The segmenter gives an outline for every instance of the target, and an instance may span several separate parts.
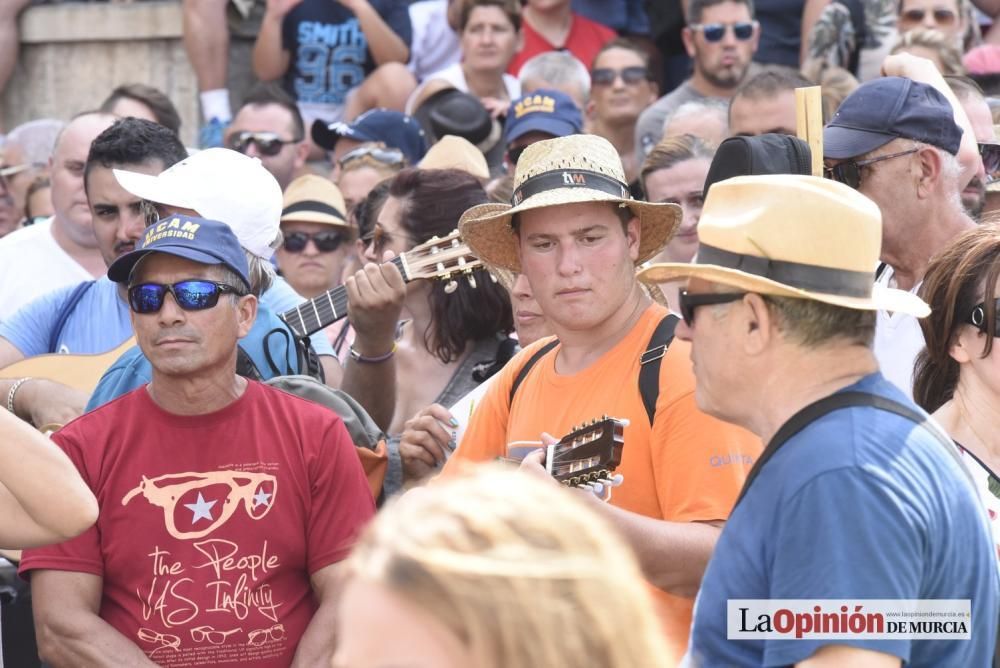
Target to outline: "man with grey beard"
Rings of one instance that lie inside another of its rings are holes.
[[[981,88],[972,80],[963,76],[946,76],[945,80],[963,108],[972,128],[973,134],[982,151],[1000,151],[1000,147],[983,149],[982,146],[995,144],[996,138],[991,112]],[[961,195],[962,203],[968,213],[976,222],[980,222],[985,203],[986,184],[989,178],[982,164],[973,179],[963,190]],[[983,164],[988,163],[987,158],[984,154]]]

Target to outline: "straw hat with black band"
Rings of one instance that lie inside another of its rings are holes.
[[[700,247],[693,263],[659,263],[646,268],[638,275],[642,281],[659,283],[695,278],[759,294],[814,300],[846,308],[900,312],[924,318],[931,309],[915,294],[875,285],[874,270],[879,261],[882,228],[880,210],[875,203],[848,186],[827,179],[800,175],[737,176],[713,185],[704,204],[698,228]]]
[[[655,256],[667,243],[680,223],[682,212],[678,205],[642,202],[631,198],[619,155],[610,142],[596,135],[571,135],[537,142],[528,147],[520,157],[515,173],[512,205],[491,203],[478,205],[466,211],[459,222],[462,237],[477,256],[489,265],[520,272],[517,242],[511,223],[512,216],[523,211],[575,203],[602,202],[628,207],[640,222],[640,244],[636,266]]]
[[[346,208],[344,199],[338,187],[326,178],[311,174],[307,174],[295,179],[287,188],[284,195],[281,222],[308,222],[340,227],[347,231],[351,228],[345,214]]]

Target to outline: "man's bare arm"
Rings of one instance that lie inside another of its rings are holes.
[[[291,668],[301,668],[317,666],[326,667],[330,665],[336,644],[335,634],[337,609],[341,587],[341,572],[339,564],[333,564],[316,571],[311,577],[312,588],[319,602],[319,607],[306,629],[300,641]]]
[[[697,594],[701,581],[724,522],[673,522],[649,518],[611,505],[593,497],[592,507],[607,518],[629,543],[638,558],[643,573],[648,581],[656,587],[674,595],[692,598]]]
[[[101,577],[90,574],[53,570],[39,570],[31,572],[31,583],[35,624],[39,653],[42,660],[56,668],[85,666],[97,668],[144,667],[156,666],[140,648],[98,616],[103,582]]]

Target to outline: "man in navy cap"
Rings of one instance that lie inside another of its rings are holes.
[[[245,253],[228,224],[175,214],[147,228],[137,249],[118,258],[108,270],[112,281],[127,284],[131,319],[139,346],[153,366],[152,382],[74,421],[52,437],[73,461],[100,502],[99,522],[80,537],[55,546],[25,552],[21,572],[31,574],[40,655],[51,665],[216,665],[233,662],[247,666],[328,665],[334,648],[328,625],[335,602],[334,571],[361,527],[374,515],[374,504],[353,445],[341,419],[325,408],[236,375],[237,341],[248,333],[257,313]]]
[[[826,176],[855,188],[878,204],[882,215],[882,247],[878,280],[881,285],[917,292],[929,260],[954,237],[975,224],[964,211],[959,195],[978,170],[979,157],[974,135],[963,110],[931,61],[906,55],[889,57],[883,68],[887,76],[862,85],[846,98],[824,131],[823,142]],[[913,363],[924,342],[917,320],[905,314],[879,311],[875,351],[884,374],[911,397]]]
[[[382,143],[385,147],[399,149],[404,155],[409,165],[415,165],[422,159],[428,148],[425,135],[419,123],[412,117],[397,111],[379,108],[371,110],[361,115],[349,124],[340,122],[329,124],[319,120],[313,123],[311,130],[312,140],[320,147],[333,153],[330,157],[334,166],[331,178],[336,179],[340,157],[363,143],[372,142]]]
[[[507,112],[504,130],[504,138],[507,148],[507,160],[511,174],[521,154],[526,147],[538,141],[582,133],[583,122],[581,111],[567,94],[553,89],[538,89],[512,102]]]

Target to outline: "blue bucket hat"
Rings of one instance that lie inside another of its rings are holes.
[[[530,132],[542,132],[558,137],[581,133],[583,125],[582,113],[569,96],[559,91],[550,89],[538,89],[512,102],[508,109],[504,131],[504,140],[507,144]]]
[[[845,99],[823,133],[824,158],[837,159],[849,159],[868,153],[897,138],[905,138],[936,146],[953,155],[957,154],[963,132],[954,119],[954,111],[945,96],[929,85],[900,77],[884,77],[863,84]]]
[[[172,255],[207,265],[224,265],[241,277],[248,291],[250,287],[249,268],[245,252],[229,226],[222,222],[182,215],[172,215],[147,228],[136,249],[119,257],[108,269],[108,278],[117,283],[127,282],[136,264],[148,254],[158,252]]]

